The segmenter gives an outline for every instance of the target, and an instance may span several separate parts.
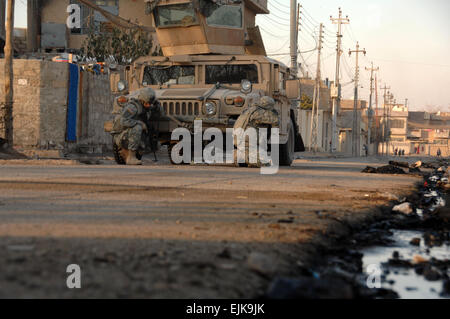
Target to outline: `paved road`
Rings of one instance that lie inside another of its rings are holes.
[[[417,178],[409,176],[373,175],[359,173],[369,161],[373,165],[381,164],[378,160],[321,159],[317,160],[297,160],[292,168],[282,168],[276,176],[264,176],[254,169],[228,167],[149,165],[141,167],[121,167],[113,165],[68,165],[62,166],[14,165],[2,164],[0,168],[0,297],[121,297],[242,298],[260,295],[276,274],[288,275],[295,273],[295,265],[310,254],[307,244],[318,234],[330,230],[330,225],[337,224],[336,219],[364,217],[374,207],[385,204],[394,195],[400,195],[411,191]],[[82,289],[75,291],[66,288],[66,266],[73,263],[79,264],[82,270]]]

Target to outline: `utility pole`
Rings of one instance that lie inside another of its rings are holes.
[[[321,54],[323,43],[323,23],[321,23],[320,26],[319,38],[317,63],[316,76],[315,86],[313,98],[313,105],[311,115],[311,121],[310,142],[310,148],[312,151],[317,152],[318,146],[318,127],[320,99],[321,75]]]
[[[358,96],[359,74],[359,53],[366,55],[366,49],[360,50],[359,42],[357,41],[356,50],[349,50],[349,57],[352,53],[356,53],[356,62],[355,77],[354,100],[354,106],[352,134],[352,152],[353,156],[358,157],[360,156],[360,132],[358,114]]]
[[[387,111],[387,153],[388,157],[390,153],[390,144],[391,130],[390,123],[391,119],[391,115],[392,107],[397,102],[394,100],[394,96],[391,92],[389,96],[389,101]]]
[[[336,62],[336,67],[334,87],[332,91],[333,104],[332,113],[332,142],[331,151],[332,153],[336,152],[337,148],[337,138],[338,134],[337,129],[337,117],[339,109],[340,99],[341,98],[340,93],[340,59],[342,52],[341,48],[342,36],[342,24],[349,24],[350,21],[347,15],[344,19],[342,16],[342,11],[339,7],[339,18],[334,18],[330,16],[332,23],[338,25],[337,37]]]
[[[298,52],[298,46],[297,41],[298,29],[297,6],[297,0],[291,0],[290,5],[290,45],[291,65],[291,69],[292,73],[294,76],[294,78],[297,78],[298,70],[298,64],[297,60]]]
[[[6,8],[6,4],[5,0],[0,0],[0,37],[4,39],[5,37],[5,18]]]
[[[375,127],[376,131],[375,130],[376,140],[376,153],[378,156],[379,152],[380,132],[379,127],[381,130],[381,121],[379,121],[378,108],[379,108],[378,93],[378,83],[377,74],[375,74],[375,95],[376,113],[375,111],[376,117],[376,123]],[[380,126],[377,125],[379,125],[380,123]]]
[[[386,124],[387,118],[386,109],[387,97],[387,93],[390,93],[386,90],[390,90],[391,88],[386,86],[386,84],[380,89],[383,90],[384,90],[383,99],[384,103],[383,104],[383,123],[382,142],[382,155],[384,156],[386,153],[386,134],[387,134],[386,130],[387,126]]]
[[[373,94],[374,86],[373,88],[374,78],[374,72],[379,71],[379,67],[374,68],[373,63],[372,61],[371,63],[371,67],[369,68],[365,68],[366,70],[371,72],[370,83],[370,95],[369,100],[368,119],[368,138],[367,145],[369,146],[371,143],[371,131],[372,125],[373,111],[372,104],[373,98]]]
[[[27,3],[27,50],[30,52],[36,52],[38,48],[38,44],[37,39],[39,23],[39,0],[28,0]]]
[[[2,134],[7,142],[10,148],[13,144],[13,125],[12,121],[13,97],[13,39],[14,17],[14,9],[15,5],[14,0],[8,0],[7,10],[6,31],[5,48],[4,46],[5,58],[4,68],[5,94],[4,109],[2,113],[3,121],[3,130]]]

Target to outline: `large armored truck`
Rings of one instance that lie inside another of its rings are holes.
[[[299,89],[299,81],[290,73],[290,69],[281,63],[266,56],[265,51],[258,28],[246,22],[245,16],[252,14],[251,7],[260,1],[228,0],[229,5],[222,0],[220,4],[210,0],[162,0],[148,3],[155,22],[157,34],[164,56],[151,56],[141,57],[128,67],[124,75],[112,78],[112,87],[117,94],[115,110],[120,109],[120,101],[127,101],[125,96],[145,87],[153,88],[166,114],[158,122],[158,139],[161,144],[170,146],[177,142],[171,140],[171,132],[178,127],[192,127],[195,120],[201,120],[204,128],[213,127],[224,130],[231,128],[244,109],[263,96],[270,96],[274,98],[280,118],[280,164],[290,166],[294,158],[294,153],[304,151],[304,147],[297,120]]]

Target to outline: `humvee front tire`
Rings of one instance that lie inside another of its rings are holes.
[[[288,123],[288,140],[286,144],[281,144],[280,147],[280,165],[283,166],[291,166],[295,158],[295,133],[294,126],[291,118]]]

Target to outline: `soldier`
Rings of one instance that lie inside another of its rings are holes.
[[[262,158],[258,153],[258,149],[257,145],[249,145],[249,141],[244,132],[249,128],[254,128],[257,135],[258,143],[261,150],[266,151],[265,154],[267,154],[267,136],[259,141],[259,128],[274,128],[279,126],[279,119],[278,112],[274,109],[275,103],[274,99],[267,96],[263,96],[258,103],[254,103],[244,110],[237,120],[234,126],[235,138],[235,145],[238,149],[245,150],[245,159],[240,157],[239,150],[237,156],[238,163],[246,162],[249,166],[259,167],[262,165],[270,165],[268,158]],[[251,158],[257,159],[257,163],[250,163]],[[266,135],[270,134],[268,129]]]
[[[158,117],[161,113],[161,107],[159,103],[156,99],[155,92],[150,88],[141,89],[133,98],[132,97],[124,107],[120,115],[116,116],[113,129],[114,133],[114,141],[118,146],[127,145],[128,154],[127,155],[125,161],[127,165],[142,165],[142,162],[136,156],[137,151],[141,148],[145,148],[145,144],[142,140],[142,133],[148,133],[149,128],[148,128],[146,123],[149,123],[149,119],[155,119],[155,113]]]

